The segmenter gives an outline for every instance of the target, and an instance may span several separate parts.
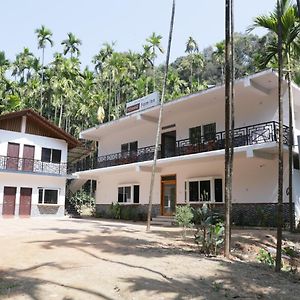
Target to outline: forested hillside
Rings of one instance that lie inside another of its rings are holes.
[[[104,109],[105,115],[104,122],[121,117],[124,113],[125,103],[150,93],[156,90],[160,91],[162,85],[163,65],[157,66],[156,62],[157,54],[165,52],[161,45],[161,36],[154,33],[146,40],[141,53],[131,51],[123,52],[116,52],[113,44],[105,43],[98,53],[93,57],[90,68],[83,68],[80,61],[80,51],[81,41],[74,34],[69,33],[67,39],[61,42],[63,49],[62,53],[54,53],[52,61],[44,65],[44,51],[51,52],[51,46],[59,41],[52,41],[52,32],[43,26],[36,30],[37,40],[37,46],[40,50],[41,56],[36,58],[29,48],[24,48],[22,52],[17,54],[12,62],[8,60],[4,52],[0,52],[0,113],[27,108],[33,108],[68,132],[76,136],[82,130],[97,124],[97,112],[100,106]],[[199,51],[197,42],[191,36],[185,45],[186,55],[178,58],[171,64],[166,97],[167,101],[204,89],[208,86],[222,83],[224,79],[224,40],[203,50]],[[235,58],[236,78],[256,72],[272,65],[264,63],[267,48],[275,37],[270,33],[262,37],[251,34],[235,34]]]

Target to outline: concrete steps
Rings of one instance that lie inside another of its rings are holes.
[[[175,216],[155,216],[157,217],[153,217],[151,221],[151,225],[165,226],[168,227],[175,226],[176,224]]]

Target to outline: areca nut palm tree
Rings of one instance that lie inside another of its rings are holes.
[[[254,19],[254,24],[249,28],[251,30],[256,27],[262,27],[268,30],[274,35],[274,39],[267,46],[266,50],[267,55],[263,57],[262,64],[265,66],[271,63],[275,64],[278,60],[278,50],[279,28],[279,24],[278,15],[281,15],[280,19],[282,34],[282,52],[283,66],[286,71],[288,84],[289,114],[289,214],[290,230],[292,231],[294,227],[293,204],[293,152],[294,130],[294,109],[292,89],[292,76],[293,62],[300,57],[300,24],[296,8],[291,0],[280,0],[277,5],[274,11],[267,15],[258,16],[258,17]]]
[[[151,51],[153,72],[153,80],[154,92],[156,87],[155,68],[155,60],[157,56],[157,49],[160,53],[164,53],[164,49],[163,49],[161,44],[162,36],[160,35],[156,35],[156,34],[154,31],[151,36],[145,40],[150,44]]]
[[[38,48],[41,49],[42,49],[42,62],[41,79],[42,85],[41,83],[40,100],[40,109],[41,115],[43,112],[43,91],[44,71],[44,63],[45,49],[47,44],[50,44],[51,47],[53,47],[54,43],[52,39],[52,34],[51,30],[42,25],[41,27],[35,30],[36,35],[37,33],[38,44]]]
[[[74,53],[77,57],[81,54],[80,53],[79,47],[82,43],[80,39],[76,37],[73,33],[69,32],[71,33],[66,34],[68,35],[68,38],[62,41],[61,44],[62,45],[64,46],[64,50],[63,51],[64,55],[67,55],[69,52],[72,59]]]
[[[185,52],[189,54],[190,62],[190,88],[192,92],[193,80],[193,69],[195,54],[199,52],[199,48],[197,43],[195,39],[194,40],[191,36],[188,39],[187,43],[186,41],[186,47]]]

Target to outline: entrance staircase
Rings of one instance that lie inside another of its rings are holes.
[[[165,226],[166,227],[176,226],[177,224],[176,219],[175,221],[175,216],[166,216],[158,215],[160,216],[153,217],[151,223],[151,225]]]

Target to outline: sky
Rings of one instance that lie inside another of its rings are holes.
[[[83,66],[91,64],[91,59],[99,50],[104,42],[116,41],[116,51],[125,51],[129,50],[140,51],[147,38],[154,32],[163,36],[162,45],[166,50],[169,28],[172,0],[54,0],[10,0],[1,2],[2,13],[0,20],[1,33],[0,38],[0,51],[4,51],[9,59],[13,59],[17,53],[21,52],[24,47],[28,47],[35,55],[40,56],[41,52],[37,48],[35,29],[44,25],[53,32],[54,48],[46,48],[45,59],[46,63],[50,61],[54,52],[62,51],[61,41],[66,39],[68,31],[74,33],[82,42],[80,59]],[[213,45],[224,38],[224,0],[177,0],[174,31],[171,55],[171,60],[184,54],[186,41],[190,35],[197,41],[200,49]],[[245,32],[255,16],[273,11],[276,0],[235,0],[234,8],[235,18],[235,32]],[[158,64],[166,59],[164,55],[160,55],[157,60]],[[261,35],[266,32],[257,29],[254,33]]]

